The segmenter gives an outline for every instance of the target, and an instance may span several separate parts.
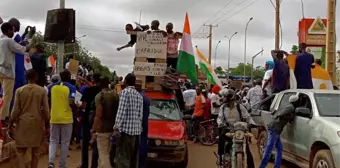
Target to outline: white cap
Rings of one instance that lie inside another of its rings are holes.
[[[298,101],[299,99],[298,95],[292,95],[291,97],[290,95],[289,102],[289,103],[293,103]]]

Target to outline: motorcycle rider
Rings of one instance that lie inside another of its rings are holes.
[[[230,131],[228,129],[223,127],[223,126],[236,124],[234,123],[243,121],[246,122],[250,125],[255,125],[255,123],[248,112],[248,110],[243,106],[235,102],[235,91],[231,89],[223,89],[225,90],[221,91],[221,95],[223,99],[224,104],[221,106],[217,120],[218,126],[221,127],[218,145],[218,156],[219,154],[218,161],[217,160],[218,165],[223,165],[223,156],[225,152],[229,152],[232,146],[232,139],[225,136],[225,134]],[[246,148],[247,158],[247,162],[248,168],[254,168],[254,161],[248,144],[247,142]],[[228,144],[225,150],[225,142],[228,141]]]
[[[273,112],[273,119],[268,125],[268,139],[261,163],[259,167],[260,168],[265,168],[267,165],[270,159],[273,147],[275,146],[276,148],[276,155],[274,164],[274,168],[279,168],[281,164],[283,147],[281,142],[281,138],[280,135],[282,132],[285,126],[288,122],[293,122],[295,118],[295,108],[298,107],[299,103],[299,97],[298,95],[294,95],[289,98],[289,103],[288,105]]]

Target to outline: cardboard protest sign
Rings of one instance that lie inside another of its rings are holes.
[[[69,64],[69,70],[72,75],[77,75],[78,71],[79,63],[80,62],[74,59],[70,59]]]
[[[25,56],[24,62],[25,60],[24,64],[25,70],[29,70],[33,68],[30,57],[29,57],[28,53],[25,53],[24,58]]]
[[[162,76],[164,75],[167,68],[167,64],[165,63],[157,63],[139,62],[135,62],[134,70],[134,74],[136,75],[149,76]]]
[[[165,36],[160,32],[153,32],[149,33],[145,32],[137,32],[137,41],[135,49],[135,57],[154,58],[159,58],[166,59],[167,51],[167,37],[163,37]]]
[[[178,57],[178,49],[179,39],[177,37],[173,36],[168,36],[167,43],[167,57],[171,57],[176,58]]]

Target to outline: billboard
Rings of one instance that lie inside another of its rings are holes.
[[[305,43],[309,46],[325,46],[326,44],[326,38],[327,26],[326,28],[327,23],[327,19],[322,19],[319,17],[318,17],[314,19],[310,18],[305,18],[300,20],[299,23],[299,30],[298,34],[299,38],[299,43]]]

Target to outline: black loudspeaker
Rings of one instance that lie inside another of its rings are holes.
[[[45,42],[56,43],[60,41],[64,41],[66,43],[71,43],[75,42],[75,10],[71,9],[55,9],[53,10],[49,10],[47,13],[46,23],[44,36],[44,40]]]

